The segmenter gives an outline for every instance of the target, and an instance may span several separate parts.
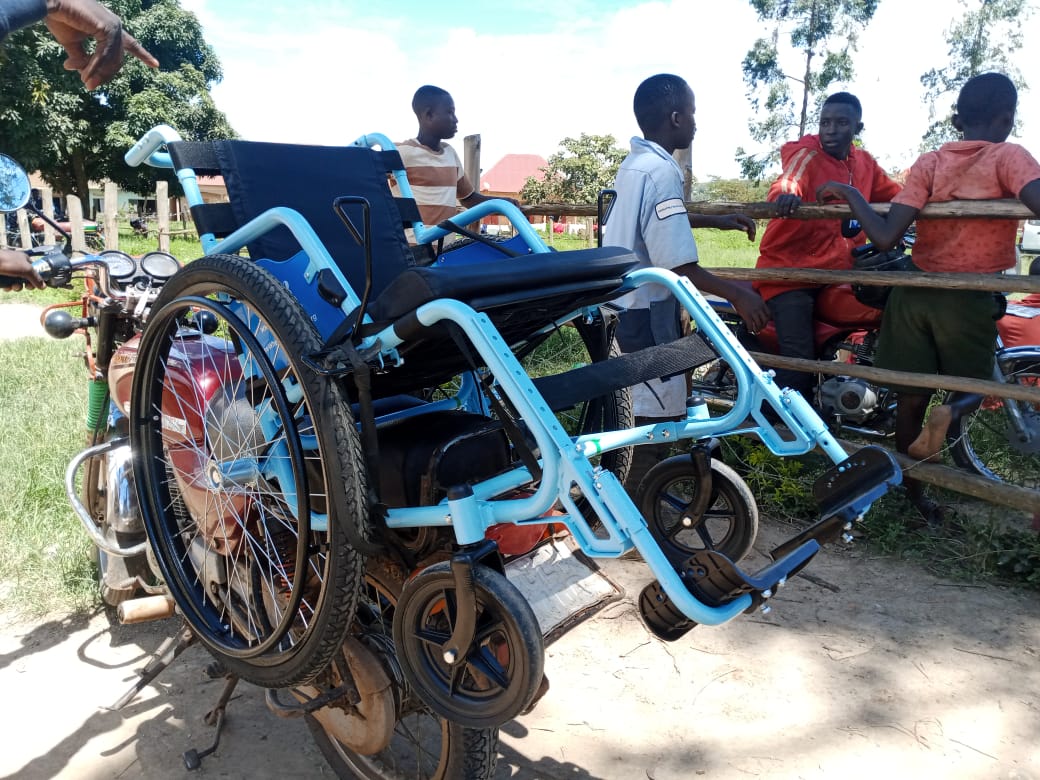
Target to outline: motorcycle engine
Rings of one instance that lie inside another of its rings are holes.
[[[820,404],[826,415],[840,416],[844,421],[859,424],[867,422],[877,409],[879,397],[875,387],[864,380],[845,376],[831,377],[822,383],[819,388]]]

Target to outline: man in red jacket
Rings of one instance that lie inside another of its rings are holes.
[[[861,104],[855,96],[845,91],[828,96],[821,110],[818,135],[808,135],[781,148],[783,171],[771,187],[767,199],[776,203],[777,218],[769,222],[761,243],[757,268],[789,268],[852,269],[851,250],[866,241],[853,221],[784,219],[796,211],[803,200],[815,200],[816,188],[830,180],[847,182],[858,189],[869,202],[887,202],[900,191],[900,186],[885,173],[869,153],[853,145],[853,140],[863,129]],[[813,323],[816,298],[824,287],[795,282],[759,281],[754,285],[769,307],[775,324],[781,355],[807,359],[815,359]],[[813,375],[802,372],[777,370],[777,384],[796,389],[812,401]],[[852,312],[863,308],[848,291],[848,307]]]

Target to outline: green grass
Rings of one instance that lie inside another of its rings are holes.
[[[83,343],[75,338],[60,342],[33,338],[0,343],[0,419],[5,433],[0,438],[0,468],[4,489],[0,494],[0,610],[36,616],[55,609],[85,607],[96,603],[97,591],[93,548],[71,508],[64,491],[64,472],[71,457],[85,446],[84,419],[86,396],[86,375],[82,360],[76,357]]]

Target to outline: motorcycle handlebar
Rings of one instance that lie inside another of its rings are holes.
[[[73,262],[64,253],[61,246],[50,246],[48,247],[37,247],[27,251],[30,257],[42,254],[38,259],[32,261],[31,265],[44,282],[51,286],[60,286],[65,284],[74,269],[88,264],[85,260]],[[7,287],[25,284],[25,278],[4,275],[0,275],[0,287]]]

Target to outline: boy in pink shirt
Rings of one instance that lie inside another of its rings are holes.
[[[1004,74],[990,73],[971,78],[960,91],[953,123],[964,140],[943,145],[939,150],[922,155],[914,164],[902,192],[894,198],[887,216],[878,216],[855,188],[833,181],[818,188],[817,199],[845,199],[871,240],[884,250],[894,246],[927,202],[1017,197],[1040,217],[1040,165],[1022,146],[1005,142],[1013,127],[1017,101],[1016,87]],[[991,379],[996,337],[997,303],[992,293],[967,290],[895,287],[886,305],[876,360],[878,367],[922,373],[934,373]],[[912,257],[914,265],[922,271],[996,273],[1014,266],[1017,219],[972,219],[924,220],[919,224]],[[953,417],[976,409],[982,397],[974,394],[953,393],[947,403],[937,406],[921,429],[932,392],[926,388],[900,388],[897,408],[896,449],[922,461],[936,459]],[[931,527],[942,522],[942,508],[925,496],[921,482],[906,479],[907,495]]]

